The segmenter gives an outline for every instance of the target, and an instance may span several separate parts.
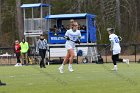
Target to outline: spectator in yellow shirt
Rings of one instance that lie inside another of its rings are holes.
[[[21,51],[22,60],[22,64],[25,65],[26,65],[26,64],[28,61],[27,52],[28,54],[29,47],[28,42],[24,41],[26,40],[24,38],[20,44],[21,48],[20,52]]]

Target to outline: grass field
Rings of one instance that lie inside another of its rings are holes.
[[[61,65],[52,65],[46,66],[48,67],[44,69],[40,69],[38,65],[28,66],[19,67],[9,66],[0,66],[0,80],[8,84],[5,86],[0,86],[0,93],[140,93],[140,64],[133,63],[128,66],[126,64],[120,63],[118,65],[119,68],[117,72],[112,71],[109,69],[112,69],[113,65],[112,63],[108,63],[106,64],[74,64],[73,67],[75,71],[75,72],[70,73],[67,69],[67,64],[65,67],[65,72],[62,74],[59,73],[58,68]]]

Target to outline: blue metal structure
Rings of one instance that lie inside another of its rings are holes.
[[[51,5],[47,4],[37,3],[33,4],[24,4],[19,7],[24,8],[29,8],[42,7],[49,7]]]
[[[53,15],[49,15],[45,17],[47,20],[51,20],[52,19],[56,20],[56,24],[59,29],[61,26],[62,24],[63,26],[62,21],[64,20],[68,20],[72,19],[77,20],[75,19],[81,20],[79,19],[84,19],[86,20],[85,24],[86,28],[86,30],[81,30],[81,36],[82,34],[81,42],[83,43],[96,42],[96,30],[95,19],[96,15],[85,13],[81,13],[77,14],[63,14]],[[58,35],[54,35],[54,32],[53,32],[49,30],[48,33],[48,42],[51,44],[63,44],[65,43],[65,39],[63,37],[65,34],[65,32],[61,31],[59,33],[59,30],[56,34]]]

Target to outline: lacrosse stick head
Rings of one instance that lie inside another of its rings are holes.
[[[119,37],[118,35],[119,41],[122,41],[122,37],[120,35]]]

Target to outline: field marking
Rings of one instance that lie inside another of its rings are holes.
[[[14,76],[8,76],[11,78],[16,77]]]
[[[28,83],[29,84],[26,84],[30,86],[34,84],[32,83]]]

